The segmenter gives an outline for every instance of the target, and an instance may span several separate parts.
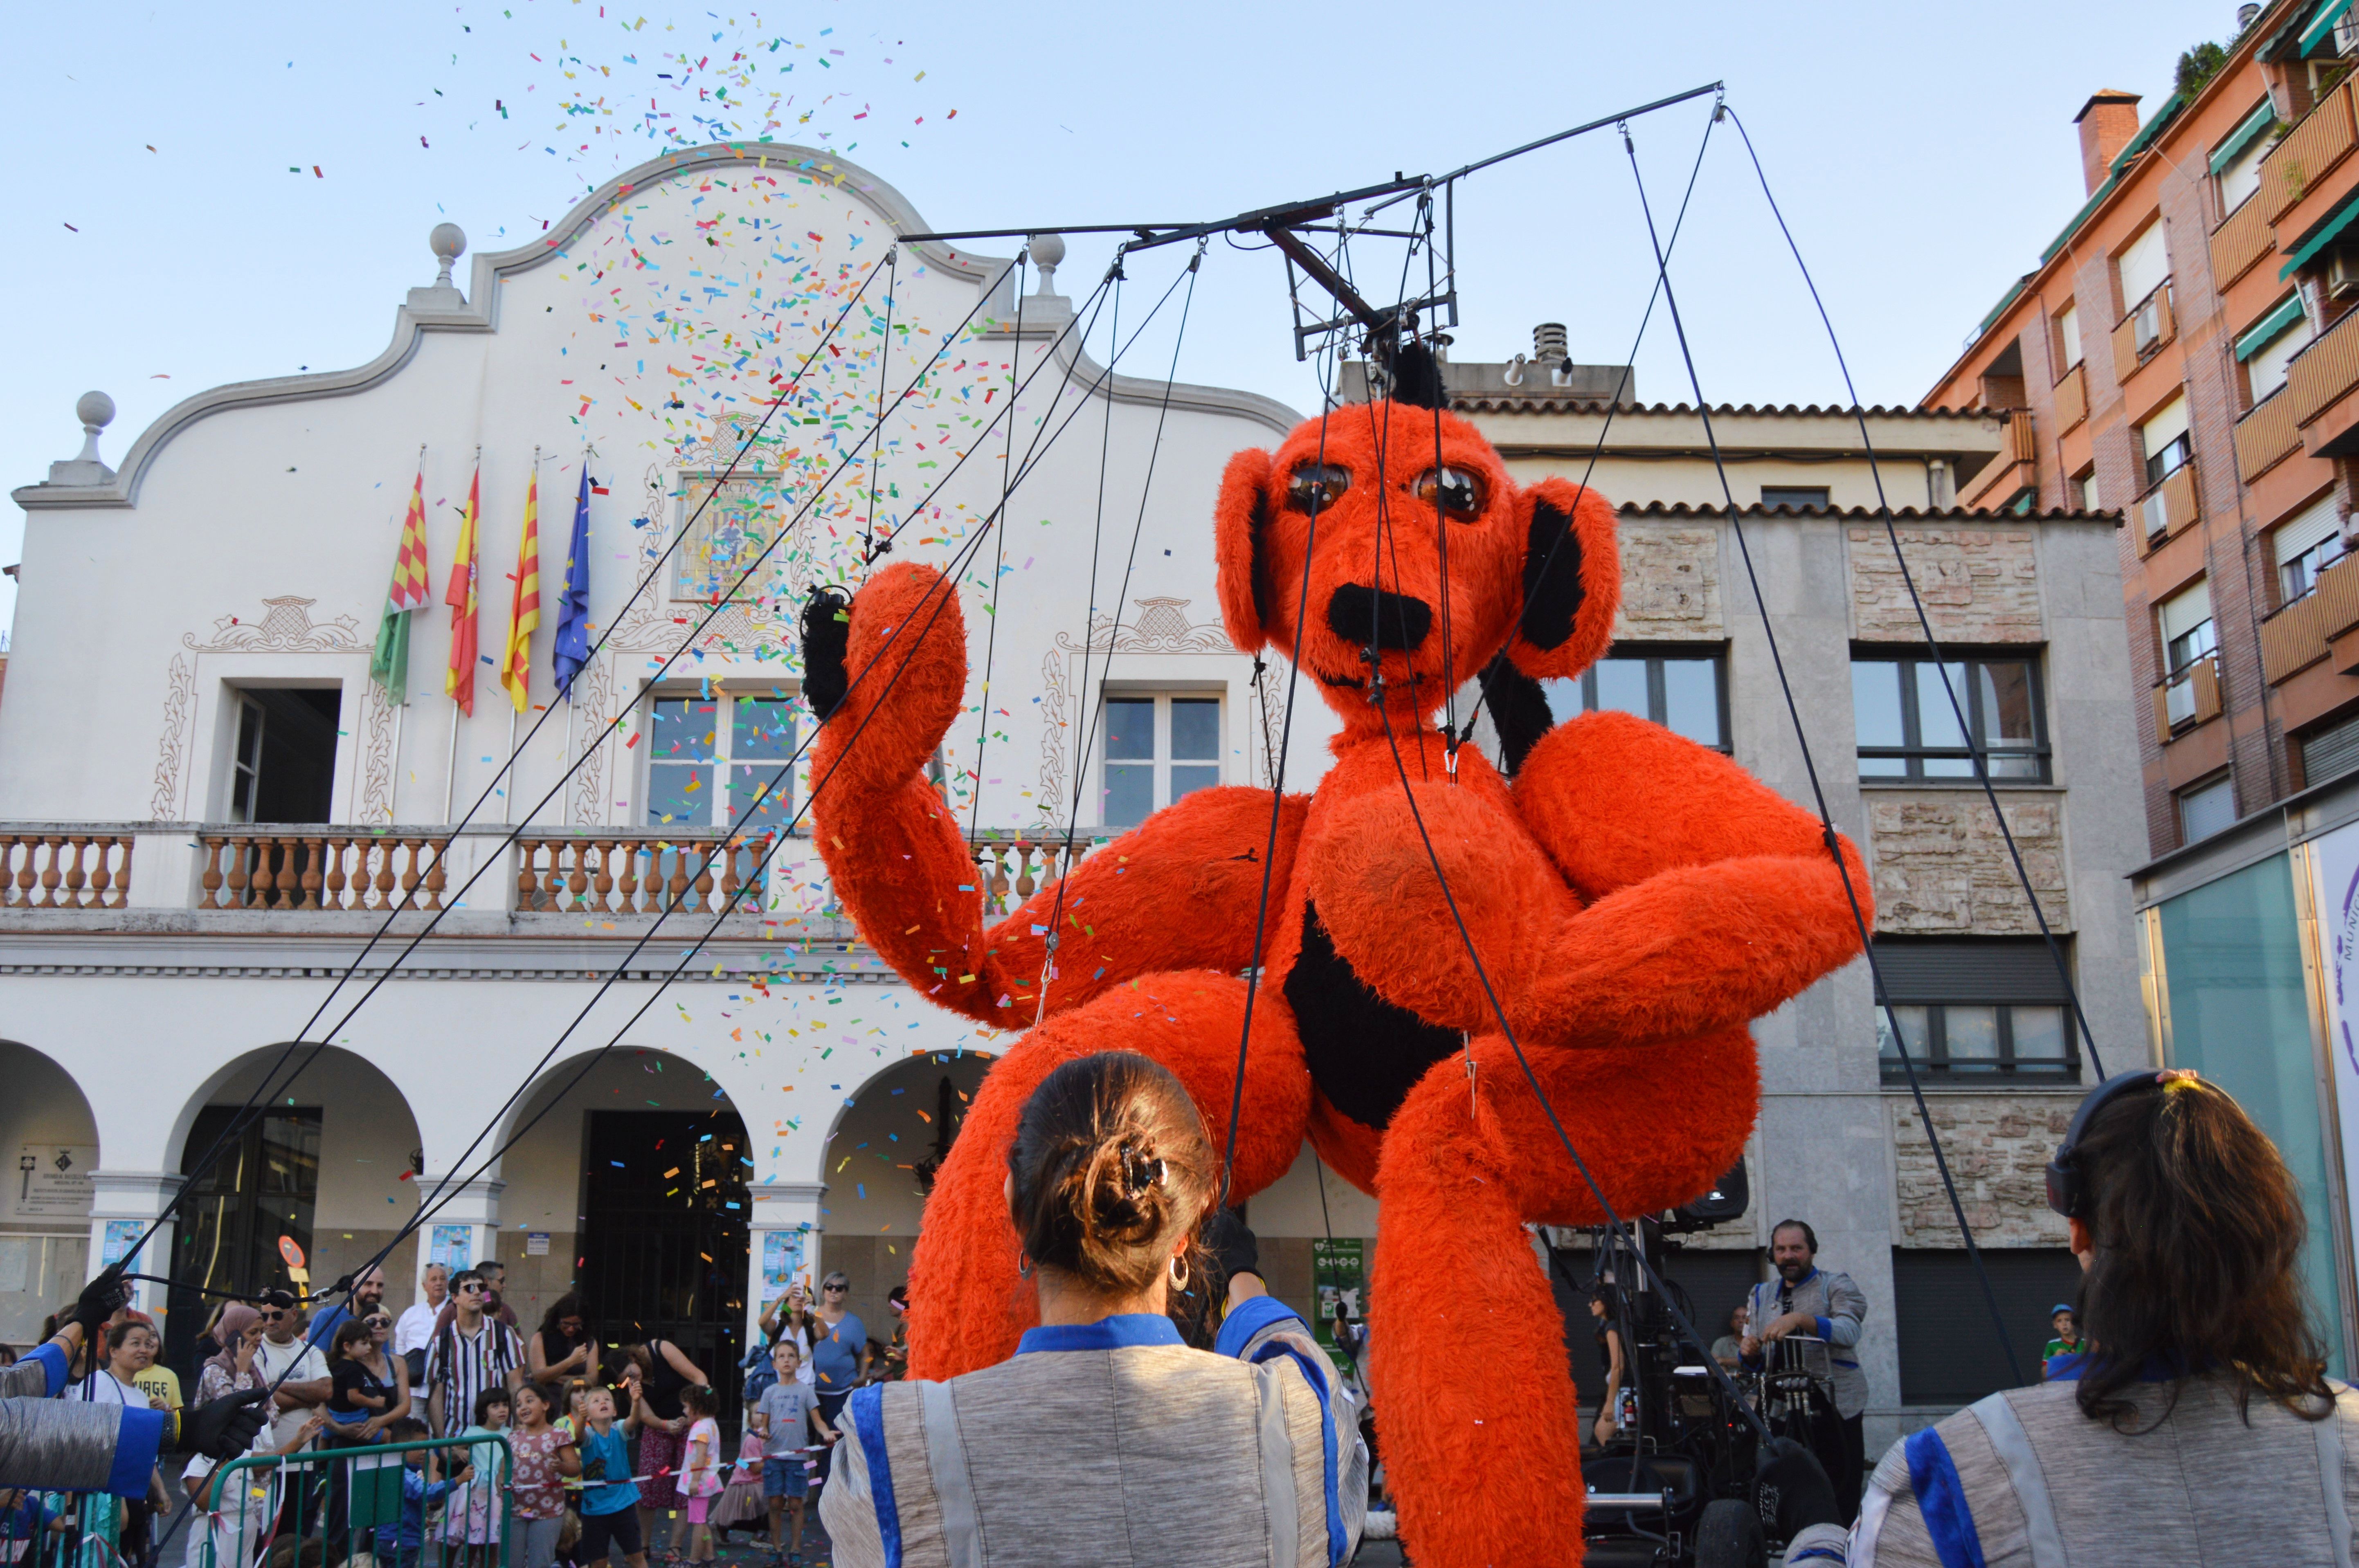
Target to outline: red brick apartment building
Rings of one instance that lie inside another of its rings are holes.
[[[2141,123],[2135,95],[2101,91],[2076,117],[2089,199],[1981,325],[1965,352],[1924,399],[1928,406],[2012,409],[2008,458],[1974,475],[1960,503],[1984,509],[2120,508],[2122,574],[2134,676],[2151,687],[2151,718],[2139,725],[2150,848],[2158,857],[2359,764],[2359,114],[2354,115],[2359,16],[2351,0],[2280,0],[2245,10],[2224,64],[2195,91],[2174,94]]]

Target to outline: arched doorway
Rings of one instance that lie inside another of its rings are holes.
[[[0,1153],[5,1153],[8,1200],[0,1209],[0,1342],[27,1344],[37,1340],[45,1315],[77,1292],[86,1276],[92,1198],[89,1175],[99,1167],[99,1141],[94,1118],[82,1088],[65,1068],[35,1048],[0,1039],[0,1081],[8,1087],[0,1099]]]
[[[222,1070],[183,1111],[177,1165],[190,1183],[175,1227],[166,1331],[168,1362],[191,1365],[196,1343],[225,1291],[249,1295],[266,1289],[318,1290],[373,1259],[418,1210],[419,1129],[405,1097],[390,1078],[367,1058],[340,1047],[322,1047],[290,1083],[286,1076],[314,1047],[302,1046],[290,1060],[282,1044],[250,1051]],[[402,1279],[416,1241],[408,1238],[384,1265],[389,1281]],[[274,1081],[269,1101],[248,1108],[267,1077]]]
[[[509,1294],[524,1333],[532,1333],[549,1303],[571,1289],[584,1295],[587,1317],[607,1344],[628,1344],[658,1337],[675,1342],[714,1382],[726,1421],[737,1415],[748,1280],[753,1152],[743,1120],[723,1090],[694,1062],[668,1053],[624,1047],[598,1061],[576,1085],[580,1062],[556,1064],[518,1110],[517,1125],[538,1116],[502,1162],[501,1238],[494,1254],[506,1264]]]
[[[905,1283],[933,1173],[956,1137],[966,1109],[995,1057],[971,1051],[926,1053],[898,1061],[864,1083],[843,1108],[829,1138],[822,1181],[827,1184],[821,1255],[825,1271],[842,1269],[852,1281],[848,1304],[878,1341],[888,1339],[895,1321],[886,1301],[891,1288]]]

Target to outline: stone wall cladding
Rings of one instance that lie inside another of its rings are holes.
[[[1652,527],[1624,524],[1619,531],[1623,590],[1614,634],[1617,642],[1718,641],[1725,637],[1719,581],[1720,533],[1716,527]]]
[[[1904,528],[1897,531],[1909,571],[1939,641],[1964,644],[2039,643],[2045,640],[2038,578],[2036,539],[2030,530],[2012,528]],[[1923,630],[1889,541],[1880,526],[1850,528],[1848,557],[1855,636],[1865,642],[1923,643]]]
[[[2077,1100],[2068,1096],[1950,1094],[1928,1095],[1929,1110],[1977,1244],[1991,1247],[2060,1247],[2067,1244],[2065,1223],[2045,1203],[2045,1166],[2068,1126]],[[1888,1100],[1897,1171],[1897,1246],[1960,1249],[1963,1243],[1912,1099],[1896,1097]]]
[[[1866,791],[1877,931],[1887,934],[2006,935],[2037,935],[2039,929],[1986,800],[1979,795],[1871,790]],[[2050,928],[2061,933],[2072,929],[2061,833],[2062,796],[2001,795],[2002,810]]]

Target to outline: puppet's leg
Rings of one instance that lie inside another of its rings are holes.
[[[1575,1561],[1583,1508],[1579,1428],[1562,1320],[1524,1223],[1534,1218],[1583,1224],[1602,1217],[1504,1041],[1495,1036],[1473,1043],[1474,1088],[1457,1056],[1435,1065],[1412,1091],[1387,1129],[1377,1179],[1381,1215],[1370,1310],[1372,1388],[1407,1548],[1430,1568],[1495,1568]],[[1750,1038],[1740,1029],[1667,1047],[1543,1054],[1533,1062],[1559,1119],[1620,1214],[1673,1206],[1698,1195],[1735,1160],[1753,1119],[1758,1091]]]
[[[1038,1314],[1033,1290],[1017,1273],[1018,1241],[1003,1195],[1006,1153],[1029,1095],[1061,1064],[1094,1053],[1126,1049],[1150,1056],[1178,1075],[1201,1112],[1216,1160],[1224,1145],[1244,1021],[1245,984],[1235,977],[1206,971],[1174,971],[1153,975],[1049,1019],[1022,1037],[984,1079],[929,1196],[911,1266],[910,1377],[942,1379],[1004,1360]],[[1277,1179],[1297,1157],[1304,1136],[1311,1089],[1288,1010],[1266,989],[1255,1003],[1231,1202],[1238,1202]]]

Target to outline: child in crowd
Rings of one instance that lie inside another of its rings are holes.
[[[66,1538],[71,1528],[70,1520],[42,1499],[42,1495],[19,1488],[0,1490],[0,1563],[11,1563],[56,1562],[70,1554],[71,1545]],[[61,1538],[53,1546],[45,1549],[40,1538],[46,1530]]]
[[[763,1439],[762,1485],[768,1509],[772,1550],[785,1564],[800,1564],[799,1547],[809,1488],[809,1465],[806,1455],[813,1426],[827,1444],[836,1442],[837,1433],[821,1415],[813,1389],[799,1378],[800,1357],[795,1342],[782,1339],[771,1351],[777,1377],[749,1417],[749,1427]],[[792,1537],[782,1541],[782,1521],[791,1511]]]
[[[183,1472],[183,1486],[210,1527],[201,1545],[192,1541],[189,1554],[190,1568],[248,1568],[264,1560],[280,1506],[277,1467],[247,1466],[233,1471],[223,1481],[221,1497],[212,1497],[211,1483],[220,1462],[200,1454],[193,1456]],[[266,1425],[250,1454],[288,1457],[304,1450],[328,1422],[324,1412],[314,1411],[283,1445],[268,1446],[270,1429]]]
[[[471,1465],[460,1462],[447,1479],[434,1479],[433,1469],[440,1467],[440,1455],[429,1449],[413,1449],[403,1454],[402,1501],[398,1524],[381,1525],[376,1529],[375,1556],[379,1568],[419,1568],[425,1531],[425,1511],[430,1505],[443,1501],[454,1487],[465,1485],[473,1473]],[[384,1434],[389,1444],[419,1442],[428,1436],[424,1422],[407,1416],[394,1423]]]
[[[679,1485],[690,1530],[688,1568],[706,1568],[713,1561],[713,1543],[708,1518],[712,1498],[723,1490],[720,1457],[721,1433],[714,1416],[718,1407],[717,1395],[709,1386],[697,1385],[680,1390],[681,1408],[690,1421]]]
[[[636,1511],[639,1493],[632,1479],[628,1438],[638,1423],[636,1412],[622,1421],[615,1420],[615,1401],[610,1390],[593,1385],[583,1391],[580,1407],[581,1428],[579,1438],[582,1487],[577,1506],[582,1529],[574,1558],[586,1568],[603,1568],[614,1547],[622,1549],[629,1568],[648,1568]]]
[[[553,1390],[527,1381],[514,1395],[515,1427],[509,1442],[515,1463],[512,1487],[514,1538],[521,1544],[523,1568],[551,1568],[564,1520],[565,1504],[562,1477],[580,1476],[581,1461],[569,1435],[550,1422]]]
[[[761,1535],[766,1514],[762,1480],[764,1455],[762,1437],[749,1423],[742,1434],[736,1461],[725,1466],[724,1487],[713,1500],[707,1517],[721,1547],[726,1548],[731,1529],[743,1529],[750,1539]]]
[[[446,1563],[466,1563],[475,1568],[495,1568],[498,1558],[500,1511],[497,1506],[505,1459],[496,1442],[487,1442],[453,1452],[476,1476],[462,1497],[454,1498],[448,1506],[442,1531]],[[511,1411],[510,1396],[503,1387],[484,1390],[476,1399],[473,1422],[460,1434],[457,1441],[495,1437],[509,1425]],[[463,1546],[472,1549],[462,1553],[455,1549]]]

